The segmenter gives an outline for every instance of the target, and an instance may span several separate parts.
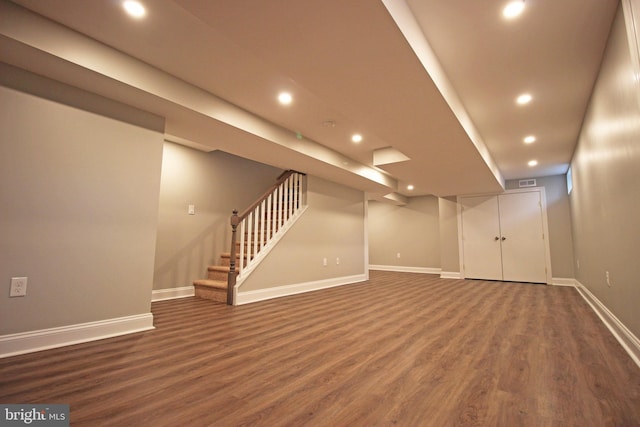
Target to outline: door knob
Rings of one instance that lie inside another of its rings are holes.
[[[502,237],[501,240],[504,241],[506,240],[506,237]]]
[[[499,239],[499,237],[497,236],[493,239],[496,241],[500,240]]]

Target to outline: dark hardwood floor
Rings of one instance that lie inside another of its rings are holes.
[[[69,403],[73,426],[249,426],[348,426],[371,425],[428,426],[640,426],[640,371],[574,288],[478,281],[445,280],[429,275],[373,271],[368,282],[236,307],[193,298],[153,303],[156,330],[0,360],[0,403]]]

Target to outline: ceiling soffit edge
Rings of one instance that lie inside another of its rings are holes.
[[[453,113],[498,183],[504,190],[505,180],[494,160],[457,94],[446,75],[407,3],[403,0],[382,0],[385,7],[421,63],[425,70],[429,75],[440,92],[443,98]]]

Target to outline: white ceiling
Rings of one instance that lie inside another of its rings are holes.
[[[0,60],[10,64],[114,99],[165,117],[167,139],[207,150],[218,149],[283,168],[291,168],[343,183],[381,196],[392,192],[399,201],[405,196],[432,194],[441,196],[501,191],[503,180],[565,173],[572,155],[618,2],[614,0],[526,0],[525,12],[513,22],[501,18],[504,0],[271,0],[143,0],[149,14],[141,21],[129,18],[116,0],[18,0],[14,2],[46,18],[39,17],[5,0],[0,0]],[[411,160],[377,167],[373,165],[373,150],[394,147]],[[291,106],[280,106],[275,98],[282,89],[294,94]],[[535,97],[524,107],[515,106],[515,97],[526,90]],[[360,132],[365,139],[359,144],[350,143],[350,134]],[[524,145],[522,139],[532,133],[538,138],[534,144]],[[526,165],[533,158],[540,164],[533,168]]]

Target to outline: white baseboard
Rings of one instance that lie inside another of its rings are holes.
[[[639,368],[640,366],[640,341],[614,314],[610,312],[604,304],[583,285],[579,281],[575,280],[576,284],[576,288],[581,295],[594,311],[622,346]]]
[[[448,279],[462,279],[462,273],[460,272],[441,272],[440,275],[441,278]]]
[[[370,270],[386,271],[399,272],[418,273],[427,274],[434,274],[441,275],[441,268],[416,267],[404,266],[380,265],[369,265]]]
[[[195,296],[195,290],[193,286],[188,286],[184,287],[179,287],[166,289],[154,290],[152,292],[152,302],[181,298]]]
[[[153,317],[151,313],[137,315],[86,323],[0,336],[0,358],[7,357],[81,343],[154,329],[153,322]]]
[[[576,280],[572,278],[552,278],[551,285],[560,286],[564,286],[575,287],[576,285]]]
[[[236,297],[236,304],[241,305],[281,297],[324,289],[339,286],[362,282],[367,280],[366,274],[357,275],[334,278],[316,281],[289,285],[250,291],[242,292],[239,290]]]

